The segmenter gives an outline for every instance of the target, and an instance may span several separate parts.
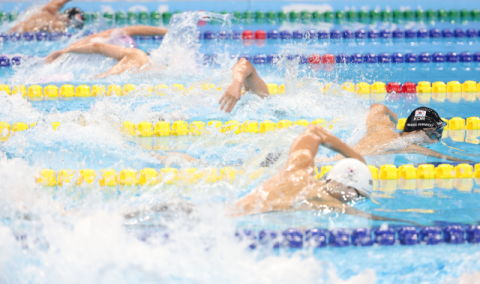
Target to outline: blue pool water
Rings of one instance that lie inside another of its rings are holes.
[[[220,111],[218,101],[223,94],[221,90],[202,90],[201,85],[209,82],[225,89],[231,79],[230,69],[239,55],[276,54],[284,55],[394,53],[419,53],[480,52],[480,41],[456,43],[420,41],[414,43],[374,42],[340,42],[326,44],[299,42],[245,45],[241,42],[211,43],[197,41],[196,26],[198,15],[184,14],[183,19],[170,27],[172,33],[183,34],[181,38],[166,37],[161,43],[139,41],[141,49],[156,53],[153,58],[168,65],[163,71],[139,74],[124,74],[101,80],[91,78],[113,65],[114,61],[96,56],[70,56],[63,62],[45,66],[40,58],[73,42],[75,38],[58,42],[5,42],[1,54],[20,54],[26,58],[21,65],[0,69],[0,83],[12,85],[112,84],[156,85],[181,83],[194,89],[185,94],[169,90],[165,96],[146,97],[142,95],[34,102],[0,92],[0,121],[38,123],[35,127],[15,134],[0,146],[0,282],[9,283],[390,283],[477,283],[479,268],[478,245],[468,243],[406,246],[398,244],[391,246],[305,248],[301,249],[261,247],[251,250],[252,238],[244,237],[240,242],[238,235],[246,231],[259,232],[263,230],[280,231],[295,227],[302,232],[311,228],[332,229],[344,228],[349,234],[356,228],[398,228],[405,223],[372,221],[341,214],[317,212],[280,212],[233,218],[226,213],[231,204],[270,177],[285,163],[291,143],[303,130],[302,125],[264,134],[225,134],[212,127],[208,135],[170,138],[173,149],[201,160],[202,164],[182,162],[173,164],[176,168],[234,167],[239,173],[233,182],[209,183],[205,178],[194,184],[175,183],[148,187],[120,186],[113,191],[94,183],[90,186],[52,187],[37,185],[34,179],[41,169],[94,169],[99,180],[102,169],[121,169],[165,168],[149,145],[166,142],[125,136],[119,130],[122,121],[169,121],[272,121],[322,118],[332,123],[331,131],[349,144],[354,144],[365,135],[365,118],[371,104],[375,102],[345,91],[340,95],[320,92],[319,83],[369,82],[478,81],[480,69],[475,61],[466,67],[464,63],[382,63],[338,64],[330,73],[285,57],[275,64],[254,64],[267,83],[287,84],[286,92],[263,100],[247,92],[230,115]],[[464,227],[479,224],[480,181],[471,179],[437,180],[413,180],[409,188],[400,181],[376,181],[374,196],[379,205],[369,201],[356,205],[358,209],[388,217],[414,221],[425,226],[443,227],[458,224]],[[401,117],[406,117],[414,109],[423,105],[433,108],[444,118],[480,116],[480,103],[478,97],[473,101],[453,100],[421,102],[417,99],[387,97],[383,102]],[[480,163],[479,144],[466,143],[458,136],[478,134],[460,130],[445,133],[442,142],[429,147],[439,152]],[[437,163],[442,160],[413,154],[367,157],[367,163],[374,166]],[[263,29],[267,26],[201,26],[200,31]],[[259,174],[260,164],[271,151],[281,153],[279,160]],[[189,9],[208,9],[216,3],[188,2]],[[476,28],[474,24],[463,26],[443,24],[434,28]],[[204,64],[204,54],[218,56],[214,64]],[[126,9],[134,3],[108,3],[119,9]],[[319,149],[318,157],[334,155],[330,150]],[[335,26],[338,30],[368,28],[358,26]],[[249,5],[268,7],[272,3],[259,1]],[[237,10],[248,4],[244,1],[232,4]],[[166,2],[173,11],[182,2]],[[54,132],[51,122],[60,122],[61,126]],[[362,3],[338,1],[343,5],[358,5]],[[457,7],[471,8],[468,0]],[[324,2],[337,10],[339,3]],[[439,1],[446,9],[453,6]],[[310,27],[286,27],[305,30]],[[146,7],[159,6],[147,2]],[[369,6],[379,3],[365,1]],[[329,163],[317,163],[318,168]],[[249,178],[256,173],[260,178]],[[421,26],[408,26],[414,30]]]

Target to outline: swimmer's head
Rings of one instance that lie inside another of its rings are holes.
[[[406,120],[404,130],[403,128],[403,133],[414,133],[423,132],[425,138],[424,142],[435,143],[441,139],[444,128],[446,124],[440,117],[436,111],[427,107],[419,107],[412,112]]]
[[[76,7],[72,8],[70,8],[64,11],[64,15],[68,18],[69,23],[76,28],[80,29],[83,28],[85,21],[85,19],[84,14],[82,10]]]
[[[371,194],[373,189],[373,180],[372,175],[369,169],[365,164],[358,160],[350,158],[347,158],[340,161],[326,174],[325,178],[332,186],[330,188],[330,194],[334,197],[345,203],[361,198],[371,198]]]

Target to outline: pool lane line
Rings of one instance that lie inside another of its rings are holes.
[[[55,187],[92,185],[109,186],[137,186],[156,185],[162,183],[169,185],[178,184],[190,185],[200,182],[213,183],[222,181],[233,182],[239,177],[248,177],[251,181],[260,177],[269,168],[260,166],[249,169],[242,167],[224,167],[219,169],[215,167],[199,168],[194,167],[182,168],[167,167],[159,168],[145,168],[138,171],[133,168],[124,168],[118,172],[114,169],[110,168],[97,171],[90,169],[73,170],[69,169],[62,169],[58,171],[46,168],[39,171],[35,177],[36,182],[42,185]],[[475,164],[461,163],[446,163],[405,164],[398,167],[392,164],[386,164],[378,167],[368,164],[373,180],[377,182],[375,187],[379,189],[385,187],[402,188],[413,187],[417,188],[422,187],[433,188],[436,181],[439,186],[453,187],[458,186],[460,190],[472,190],[475,182],[480,185],[480,163]],[[314,179],[320,179],[331,170],[332,165],[324,165],[319,168],[315,166]]]

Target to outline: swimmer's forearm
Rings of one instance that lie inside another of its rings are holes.
[[[232,111],[238,101],[243,96],[242,91],[242,87],[244,86],[246,91],[250,90],[257,95],[263,98],[269,95],[268,89],[264,81],[257,74],[255,69],[252,64],[242,57],[241,59],[237,61],[237,62],[233,68],[233,80],[231,84],[226,88],[224,95],[220,98],[219,103],[221,105],[220,109],[228,113]]]
[[[62,50],[63,53],[67,53],[84,54],[97,54],[101,53],[99,48],[97,44],[93,43],[86,43],[84,44],[74,44]]]
[[[242,58],[237,61],[233,68],[233,82],[235,82],[243,84],[245,80],[251,73],[253,69],[254,69],[252,64],[247,60],[243,58]]]
[[[54,0],[45,5],[43,9],[49,12],[50,13],[54,14],[58,13],[59,10],[63,8],[63,6],[71,0]]]
[[[126,27],[122,29],[125,32],[130,36],[147,36],[164,35],[169,31],[167,30],[169,29],[150,26],[136,25],[137,26]]]
[[[368,213],[365,214],[370,215],[366,218],[377,221],[388,221],[399,222],[408,223],[412,224],[416,226],[421,226],[423,225],[416,222],[402,219],[400,219],[392,218],[380,216]]]
[[[296,160],[298,155],[306,152],[307,150],[311,159],[305,159],[304,154],[301,160],[304,162],[300,163],[306,167],[313,167],[314,163],[314,158],[318,151],[319,146],[322,146],[332,150],[347,158],[353,158],[365,163],[367,163],[362,156],[330,132],[316,125],[309,125],[305,131],[296,138],[291,147],[289,161]],[[296,163],[298,164],[298,159]]]
[[[439,158],[439,159],[452,161],[459,162],[474,163],[474,161],[457,158],[451,156],[445,155],[441,153],[418,145],[411,145],[407,147],[407,148],[399,150],[390,151],[388,152],[395,153],[411,153],[420,154],[431,157]]]
[[[253,65],[246,59],[242,58],[237,62],[233,68],[233,83],[244,84],[246,91],[250,90],[257,95],[261,97],[269,96],[268,88],[265,83],[258,75]]]
[[[475,161],[462,159],[453,157],[451,156],[442,155],[442,159],[443,159],[456,162],[473,163],[475,163]]]
[[[366,164],[366,162],[362,155],[361,155],[345,143],[340,139],[325,129],[318,126],[314,126],[315,134],[319,136],[320,145],[327,148],[337,152],[338,153],[347,158],[353,158],[358,160]]]
[[[130,49],[121,47],[116,45],[101,43],[87,43],[83,44],[77,45],[72,45],[68,47],[61,52],[66,53],[89,54],[97,54],[113,58],[113,59],[120,60],[130,52]]]
[[[378,221],[390,221],[399,222],[410,223],[417,226],[422,226],[421,224],[411,221],[400,219],[385,217],[376,215],[359,210],[356,209],[350,206],[349,206],[342,209],[343,208],[335,208],[336,211],[340,211],[344,213],[363,218]]]
[[[337,152],[346,158],[353,158],[358,160],[366,164],[366,161],[363,156],[354,150],[349,146],[339,139],[338,143],[334,145],[330,144],[328,144],[332,146],[327,147]]]

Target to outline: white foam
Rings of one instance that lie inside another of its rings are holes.
[[[465,273],[460,276],[461,277],[455,278],[448,278],[442,283],[445,284],[480,284],[480,272],[474,272],[470,273]]]
[[[4,153],[0,154],[0,218],[11,218],[12,226],[0,226],[0,272],[11,282],[21,279],[30,283],[251,283],[319,283],[324,279],[324,283],[372,283],[376,280],[373,270],[367,270],[347,280],[340,279],[332,267],[317,260],[312,251],[299,251],[291,255],[282,253],[278,255],[247,250],[248,242],[239,244],[234,235],[238,221],[225,215],[226,207],[256,183],[247,178],[273,149],[284,154],[273,166],[267,169],[262,177],[271,176],[286,160],[289,146],[303,129],[299,126],[265,135],[242,134],[226,136],[217,132],[208,137],[200,138],[185,150],[207,160],[213,160],[212,165],[220,167],[225,160],[244,159],[246,176],[237,178],[235,183],[222,182],[211,184],[204,180],[195,185],[154,186],[139,196],[125,192],[119,197],[106,197],[99,186],[71,189],[60,188],[52,197],[52,189],[38,186],[33,178],[40,168],[57,167],[68,159],[75,159],[76,170],[92,166],[84,161],[87,157],[105,167],[121,168],[143,162],[159,162],[139,146],[127,144],[119,131],[119,122],[128,120],[137,123],[144,120],[153,122],[163,119],[170,122],[198,117],[225,120],[271,119],[277,121],[283,118],[307,117],[335,120],[332,131],[341,137],[344,130],[349,132],[347,142],[352,143],[360,139],[365,131],[364,119],[368,106],[366,102],[349,94],[342,96],[327,96],[319,94],[318,78],[297,79],[298,63],[284,64],[287,69],[287,94],[263,100],[252,94],[245,94],[231,115],[219,112],[218,100],[224,94],[220,91],[205,91],[199,88],[188,94],[169,92],[163,98],[145,100],[140,96],[131,96],[126,100],[115,97],[94,99],[88,110],[60,112],[48,109],[40,112],[20,96],[0,95],[0,110],[2,121],[36,123],[36,127],[16,135],[4,144],[10,155],[21,156],[25,158],[7,159]],[[198,20],[218,15],[202,12],[173,15],[173,26],[160,47],[151,54],[157,64],[168,63],[164,71],[133,75],[128,73],[108,78],[105,83],[144,81],[151,83],[163,80],[181,80],[214,83],[225,88],[231,79],[231,61],[225,59],[220,69],[212,70],[198,63],[199,49],[196,32]],[[112,65],[114,60],[72,55],[48,66],[41,66],[40,58],[18,68],[10,83],[28,84],[38,79],[38,74],[62,74],[75,70],[76,79],[88,79]],[[148,215],[127,221],[122,217],[126,212],[143,209],[165,201],[169,204],[187,197],[196,205],[193,213],[173,212],[168,216]],[[161,232],[144,243],[132,235],[133,225],[151,226]],[[26,233],[28,249],[25,253],[17,242],[13,240],[13,233]],[[111,164],[101,164],[104,154],[123,158]],[[54,122],[62,122],[57,131],[53,131],[50,124]],[[168,242],[163,239],[163,229],[169,234]],[[319,156],[332,153],[321,148]],[[315,10],[331,7],[310,5]],[[314,223],[324,216],[315,216]],[[295,10],[301,6],[290,6]]]

